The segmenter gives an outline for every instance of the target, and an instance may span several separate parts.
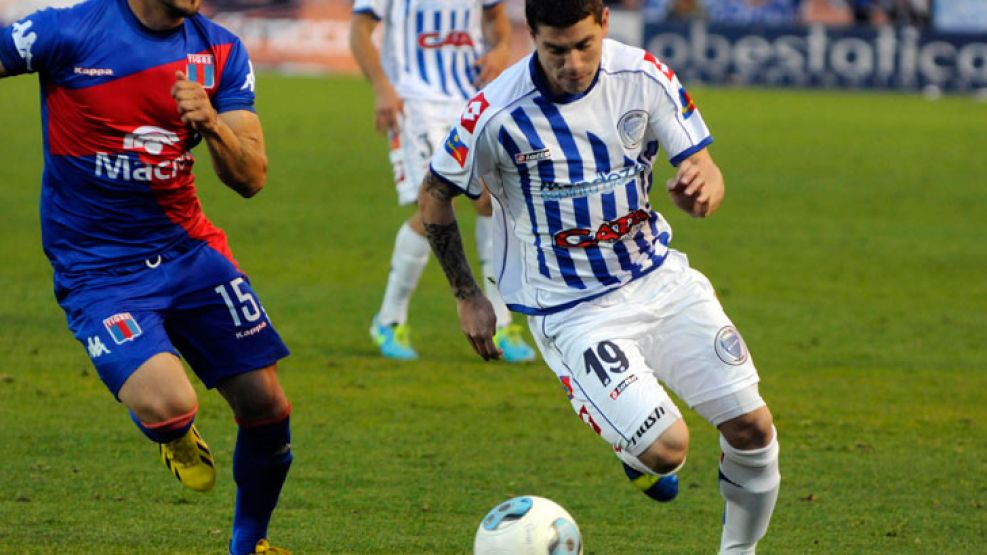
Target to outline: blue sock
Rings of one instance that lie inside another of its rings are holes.
[[[192,411],[161,423],[148,425],[140,421],[132,411],[129,413],[131,419],[141,432],[150,439],[155,442],[161,444],[168,443],[185,435],[192,425],[198,407]]]
[[[278,422],[254,427],[240,426],[233,458],[233,473],[237,488],[236,503],[230,552],[234,555],[253,553],[257,541],[267,536],[268,525],[293,458],[290,448],[290,432],[289,417]]]

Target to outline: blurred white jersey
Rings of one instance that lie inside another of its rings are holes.
[[[482,29],[482,11],[496,6],[501,0],[354,0],[353,14],[367,14],[383,22],[383,41],[380,49],[382,66],[401,98],[431,101],[465,101],[477,92],[472,84],[477,75],[476,61],[485,51]]]
[[[508,69],[470,101],[443,146],[431,159],[432,172],[472,197],[480,196],[482,176],[495,200],[494,256],[500,292],[512,310],[527,314],[550,314],[603,295],[660,267],[668,254],[671,229],[663,217],[651,208],[648,197],[652,184],[652,165],[661,146],[673,166],[713,142],[701,115],[673,72],[650,53],[605,38],[600,69],[591,87],[583,94],[556,96],[549,91],[533,53]]]

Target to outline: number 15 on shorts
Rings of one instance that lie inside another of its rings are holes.
[[[221,284],[214,289],[223,299],[229,311],[235,326],[240,327],[244,321],[249,324],[258,320],[263,316],[263,309],[258,302],[254,294],[249,289],[249,285],[243,277],[238,277],[225,284]]]

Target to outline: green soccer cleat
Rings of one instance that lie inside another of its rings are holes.
[[[215,477],[214,460],[208,447],[193,424],[184,436],[165,444],[160,444],[160,454],[165,465],[183,485],[195,491],[204,492],[209,491],[215,483]]]
[[[512,324],[499,329],[496,333],[493,339],[495,346],[500,349],[503,353],[502,357],[504,361],[513,363],[520,362],[529,362],[535,360],[536,353],[533,348],[526,343],[522,336],[522,329],[520,325]]]
[[[381,324],[375,316],[369,330],[372,339],[380,349],[382,355],[388,358],[399,360],[414,360],[418,358],[418,354],[411,345],[409,327],[405,324],[395,324],[389,325]]]

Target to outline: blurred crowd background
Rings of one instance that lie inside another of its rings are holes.
[[[797,24],[852,25],[906,25],[918,27],[934,26],[938,30],[968,32],[987,31],[987,0],[607,0],[612,8],[641,11],[647,19],[654,21],[706,20],[712,23],[729,24],[793,25]]]
[[[715,84],[837,88],[871,88],[910,91],[937,90],[972,93],[987,99],[987,0],[604,0],[612,8],[611,37],[647,49],[674,67],[685,82]],[[204,12],[239,35],[247,46],[256,67],[290,73],[358,73],[349,48],[349,31],[353,0],[204,0]],[[67,6],[81,0],[0,0],[0,24],[8,23],[45,6]],[[524,0],[502,0],[514,24],[514,58],[530,53],[531,43],[524,19]]]

